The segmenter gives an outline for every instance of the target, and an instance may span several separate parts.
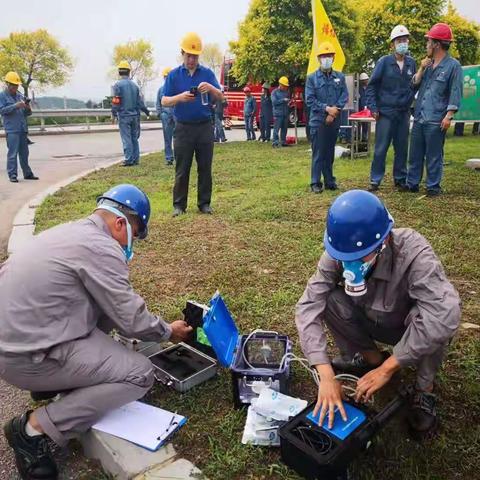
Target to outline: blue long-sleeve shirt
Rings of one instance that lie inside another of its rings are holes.
[[[166,114],[170,116],[173,116],[173,107],[166,107],[162,106],[161,101],[161,100],[164,95],[164,86],[160,87],[157,94],[156,105],[156,111],[159,118],[161,114]]]
[[[32,113],[30,108],[20,109],[16,107],[16,103],[24,100],[24,96],[18,92],[14,96],[7,90],[5,90],[0,93],[0,111],[4,128],[6,133],[18,133],[27,132],[28,130],[26,117],[31,115]]]
[[[403,68],[401,71],[394,54],[390,54],[380,58],[376,64],[369,81],[366,92],[367,104],[368,108],[373,112],[378,112],[386,116],[393,115],[397,112],[407,111],[411,106],[415,93],[412,83],[412,79],[416,72],[416,64],[414,59],[407,55],[404,58]]]
[[[266,120],[271,120],[273,117],[273,108],[271,96],[262,94],[261,99],[261,107],[260,116]]]
[[[251,96],[247,97],[245,97],[244,106],[244,115],[245,117],[254,115],[256,112],[256,101],[252,94]]]
[[[113,87],[113,95],[120,98],[120,104],[112,104],[112,114],[115,116],[129,116],[140,115],[141,110],[148,115],[149,113],[140,94],[139,87],[133,81],[128,78],[123,78],[117,81]]]
[[[459,62],[448,54],[437,66],[434,70],[431,66],[425,69],[419,88],[419,91],[415,106],[414,119],[425,123],[440,123],[448,111],[458,111],[460,107],[463,94],[463,73]]]
[[[271,93],[271,98],[273,110],[273,115],[275,118],[288,116],[289,112],[288,100],[289,100],[289,90],[282,90],[278,88]]]
[[[307,76],[305,94],[307,106],[309,107],[309,126],[313,127],[317,127],[324,123],[327,114],[326,107],[333,106],[343,109],[348,100],[348,91],[343,73],[333,70],[329,73],[324,72],[320,69]]]

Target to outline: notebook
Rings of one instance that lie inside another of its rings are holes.
[[[181,427],[186,423],[187,418],[157,407],[146,404],[141,402],[135,401],[113,410],[109,412],[96,423],[92,428],[115,436],[126,440],[151,451],[156,451]]]
[[[342,440],[346,438],[360,425],[366,421],[366,416],[364,412],[357,408],[345,402],[343,404],[347,417],[347,421],[343,420],[337,406],[335,409],[334,423],[331,429],[328,428],[328,413],[326,416],[322,425],[322,429]],[[308,419],[317,425],[319,425],[320,412],[313,418],[313,411],[307,415],[307,419]]]

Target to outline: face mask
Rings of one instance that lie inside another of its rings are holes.
[[[321,68],[325,70],[329,70],[332,67],[333,63],[333,57],[322,57],[321,59],[320,57],[320,62]]]
[[[126,216],[119,210],[114,207],[107,205],[101,205],[96,209],[101,209],[109,211],[114,214],[120,217],[125,219],[126,223],[127,233],[127,246],[122,246],[127,262],[131,261],[134,255],[133,250],[133,238],[132,229],[130,224]]]
[[[400,43],[397,43],[395,47],[395,50],[397,54],[401,55],[405,55],[408,51],[409,46],[408,42],[404,42]]]
[[[362,260],[348,261],[343,261],[342,264],[344,269],[343,274],[345,281],[345,292],[351,296],[360,296],[365,294],[367,290],[366,281],[365,279],[368,273],[371,269],[378,255],[375,255],[369,262],[363,262]]]

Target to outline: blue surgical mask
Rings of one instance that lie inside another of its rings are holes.
[[[400,42],[402,43],[398,43],[395,45],[395,49],[396,53],[400,55],[404,55],[408,52],[409,46],[408,42]]]
[[[133,259],[134,254],[133,249],[133,238],[132,229],[127,217],[121,211],[114,207],[109,205],[105,205],[101,204],[96,208],[106,210],[120,217],[125,219],[126,223],[127,233],[127,245],[122,247],[125,255],[126,261],[129,262]]]
[[[377,256],[376,254],[369,262],[363,262],[362,260],[348,261],[341,261],[344,269],[343,274],[345,281],[345,292],[351,296],[360,296],[365,294],[367,290],[366,281],[366,277],[376,260]]]
[[[321,57],[320,60],[320,64],[322,69],[324,70],[328,70],[332,67],[334,59],[332,58],[334,57]]]

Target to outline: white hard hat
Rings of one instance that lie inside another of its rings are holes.
[[[403,36],[407,36],[411,35],[407,28],[403,25],[396,25],[392,30],[390,36],[390,41],[392,41],[396,38]]]
[[[364,72],[360,74],[359,79],[360,80],[368,80],[369,78],[368,74]]]

